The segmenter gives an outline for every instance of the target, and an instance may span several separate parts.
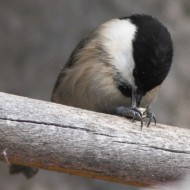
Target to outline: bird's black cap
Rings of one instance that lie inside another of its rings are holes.
[[[155,87],[161,84],[166,77],[170,69],[172,61],[173,53],[173,47],[171,37],[169,32],[165,26],[160,22],[156,19],[151,16],[147,15],[132,15],[132,16],[121,18],[122,19],[130,19],[131,23],[137,26],[137,31],[135,37],[133,41],[133,55],[135,63],[135,67],[133,73],[135,80],[136,85],[139,91],[142,91],[144,94]]]

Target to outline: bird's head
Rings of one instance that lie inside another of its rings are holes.
[[[138,106],[143,96],[148,92],[162,83],[166,77],[170,69],[172,61],[173,53],[173,47],[171,38],[170,34],[165,26],[156,19],[150,16],[144,15],[131,15],[133,16],[123,18],[121,19],[129,20],[131,24],[135,25],[136,30],[135,33],[131,39],[132,41],[132,54],[134,65],[132,71],[133,78],[134,82],[134,86],[130,85],[123,85],[124,83],[120,86],[120,89],[123,94],[128,95],[130,94],[136,96],[131,98],[135,99],[132,101],[137,103],[133,106]]]

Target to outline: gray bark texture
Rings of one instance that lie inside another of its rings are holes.
[[[138,121],[133,123],[128,119],[115,116],[98,113],[38,100],[31,99],[3,93],[0,93],[0,160],[6,162],[51,170],[100,179],[138,186],[155,185],[165,182],[174,181],[180,179],[190,171],[190,130],[158,124],[156,126],[152,125],[148,128],[144,127],[141,131],[140,125]]]

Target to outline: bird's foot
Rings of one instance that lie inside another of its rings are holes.
[[[143,126],[142,115],[142,114],[137,108],[133,107],[119,107],[117,108],[116,109],[116,114],[120,116],[126,117],[130,117],[134,120],[132,121],[136,120],[139,120],[141,123],[141,130]]]
[[[155,114],[151,112],[151,107],[149,106],[147,106],[145,111],[143,113],[144,118],[142,119],[147,118],[148,120],[147,126],[148,128],[150,124],[153,120],[156,126],[156,121]]]

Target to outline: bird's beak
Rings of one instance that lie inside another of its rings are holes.
[[[131,106],[134,107],[138,107],[143,96],[143,93],[141,92],[137,92],[137,90],[136,89],[132,89],[132,95]]]

